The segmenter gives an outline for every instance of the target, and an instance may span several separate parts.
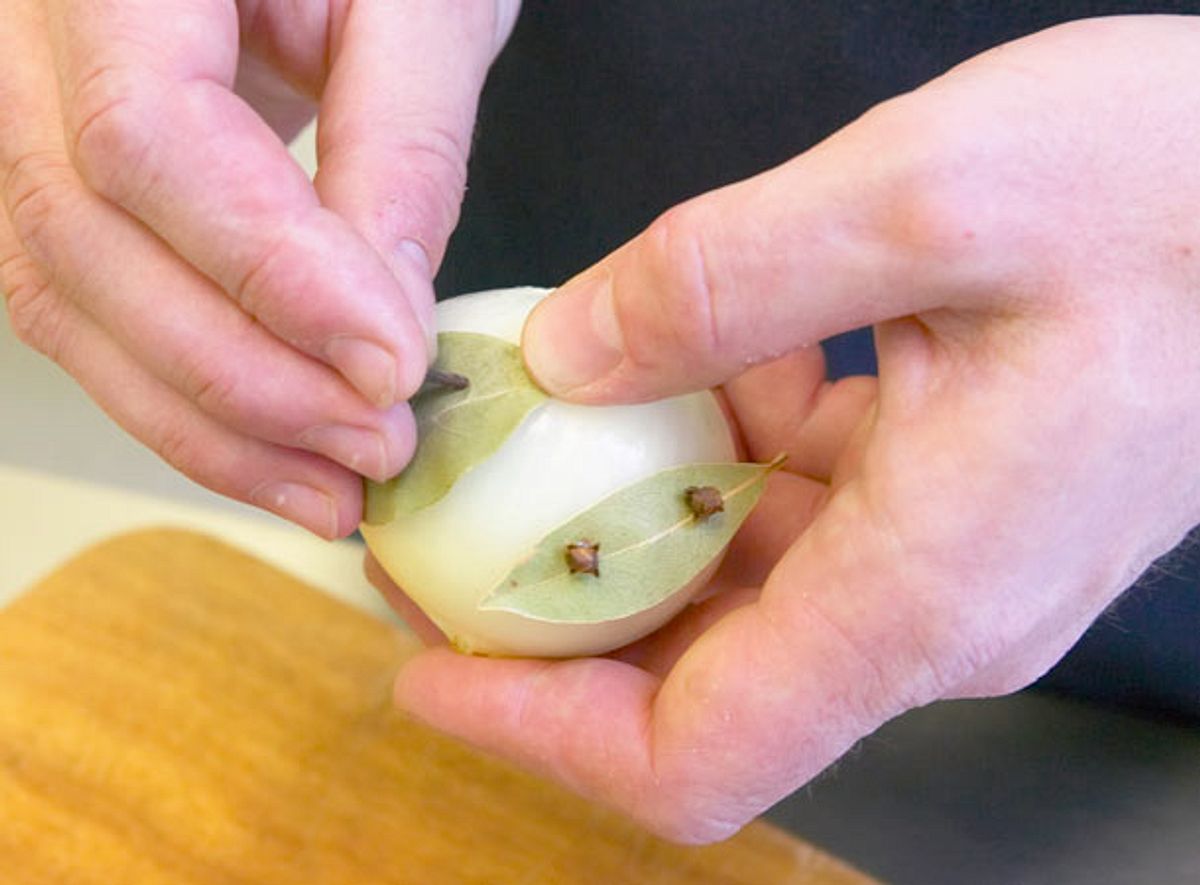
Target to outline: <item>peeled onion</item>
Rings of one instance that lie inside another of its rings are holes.
[[[673,466],[737,460],[733,437],[716,397],[707,391],[640,405],[586,406],[550,399],[530,413],[493,454],[462,475],[440,501],[382,524],[361,526],[371,551],[396,583],[462,651],[490,655],[562,657],[603,653],[631,642],[657,629],[685,606],[719,562],[720,552],[694,577],[653,607],[618,619],[594,623],[553,623],[511,612],[480,609],[479,604],[549,532],[617,490]],[[517,287],[462,296],[438,304],[439,332],[473,332],[495,336],[519,345],[525,318],[547,290]]]

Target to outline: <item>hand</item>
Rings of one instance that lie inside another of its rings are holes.
[[[487,69],[514,22],[517,0],[476,3],[309,2],[184,0],[12,0],[0,22],[0,170],[5,211],[0,214],[0,280],[16,335],[61,364],[122,426],[187,475],[218,492],[270,509],[328,538],[346,534],[360,521],[360,473],[382,479],[402,468],[413,448],[413,423],[405,401],[424,377],[432,331],[432,276],[457,217],[477,96]],[[310,117],[321,103],[320,173],[312,184],[284,145]]]
[[[563,287],[534,313],[523,343],[531,371],[553,392],[585,403],[640,400],[723,382],[750,456],[761,461],[785,450],[791,458],[732,547],[712,597],[647,641],[608,658],[557,662],[472,659],[436,647],[413,658],[397,679],[397,702],[417,717],[629,812],[665,836],[690,842],[722,838],[812,777],[889,718],[935,699],[1002,694],[1026,685],[1049,667],[1134,578],[1200,519],[1200,165],[1200,20],[1132,17],[1077,23],[999,48],[878,109],[787,165],[677,207],[632,242]],[[817,340],[870,323],[876,330],[880,378],[825,383]]]

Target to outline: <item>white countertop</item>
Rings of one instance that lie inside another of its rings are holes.
[[[363,610],[382,617],[390,617],[386,605],[361,574],[362,545],[355,541],[325,542],[296,527],[265,517],[243,514],[224,508],[197,504],[12,465],[0,465],[0,606],[81,550],[120,533],[150,526],[172,526],[206,533],[246,551]]]
[[[361,573],[362,545],[355,541],[326,542],[278,518],[220,497],[186,480],[125,434],[99,410],[59,368],[14,340],[5,315],[0,311],[0,605],[82,549],[113,535],[148,526],[175,526],[210,533],[287,571],[308,583],[371,612],[382,614],[387,609]]]

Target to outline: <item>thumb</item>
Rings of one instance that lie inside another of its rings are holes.
[[[974,195],[985,192],[973,171],[956,176],[933,151],[896,143],[889,113],[863,119],[802,156],[751,179],[714,191],[671,209],[636,238],[553,293],[531,315],[524,334],[524,352],[530,371],[551,393],[582,401],[641,401],[719,384],[754,365],[842,332],[938,306],[981,283],[994,264],[981,260],[980,250],[993,247],[1003,228],[991,221],[995,206],[981,205]]]

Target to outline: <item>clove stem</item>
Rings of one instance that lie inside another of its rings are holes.
[[[431,367],[427,373],[418,393],[425,393],[437,390],[444,391],[460,391],[469,388],[470,384],[469,378],[461,374]]]

